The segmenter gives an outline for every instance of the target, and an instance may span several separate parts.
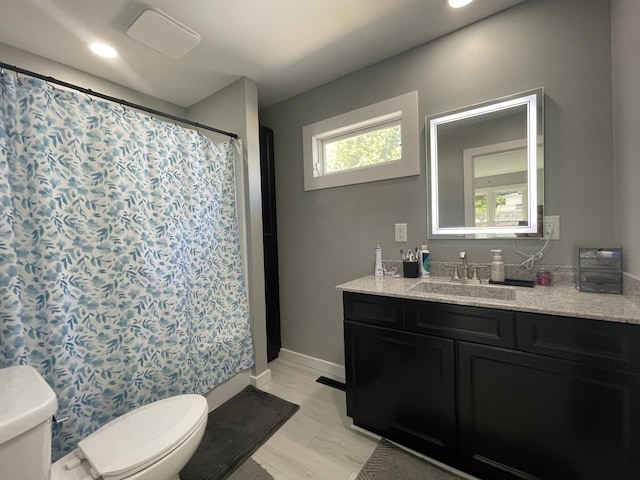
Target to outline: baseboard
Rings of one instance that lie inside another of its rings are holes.
[[[235,375],[225,382],[215,387],[215,388],[205,395],[206,399],[207,399],[209,411],[211,411],[237,394],[250,384],[251,378],[250,369],[247,369]]]
[[[311,368],[323,373],[343,382],[345,378],[345,368],[344,366],[306,355],[282,348],[279,353],[279,358]]]
[[[257,376],[251,375],[250,379],[251,385],[252,385],[259,389],[271,380],[271,371],[270,369],[266,369],[265,371],[258,375]]]

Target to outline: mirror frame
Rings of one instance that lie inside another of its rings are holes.
[[[538,165],[537,150],[544,131],[544,111],[543,104],[544,96],[543,87],[503,97],[460,109],[426,117],[427,145],[427,151],[430,159],[427,180],[427,189],[430,187],[431,213],[428,220],[428,233],[430,238],[441,238],[445,236],[476,238],[494,238],[502,236],[509,238],[529,238],[538,232],[538,202],[543,199],[538,198],[537,171]],[[528,215],[529,220],[528,225],[501,227],[439,227],[438,175],[438,127],[455,122],[498,112],[525,105],[527,110],[527,153]]]

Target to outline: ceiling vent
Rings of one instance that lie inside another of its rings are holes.
[[[150,8],[144,10],[134,21],[127,31],[127,35],[131,38],[163,54],[175,59],[181,58],[192,49],[200,43],[200,36],[194,32],[162,12]]]

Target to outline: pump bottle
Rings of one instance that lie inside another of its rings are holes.
[[[419,254],[420,269],[422,278],[430,278],[430,253],[426,245],[422,245]]]
[[[497,283],[504,283],[505,279],[505,272],[504,265],[501,254],[503,250],[491,250],[494,254],[492,263],[491,264],[491,281]]]
[[[379,244],[376,246],[375,253],[375,261],[374,274],[376,277],[380,277],[384,276],[384,272],[382,264],[382,250],[380,245]]]

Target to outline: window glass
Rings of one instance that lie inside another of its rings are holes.
[[[323,148],[324,173],[326,174],[400,160],[402,155],[401,146],[401,127],[399,123],[390,127],[384,126],[372,131],[358,134],[345,138],[326,140],[322,142]]]

